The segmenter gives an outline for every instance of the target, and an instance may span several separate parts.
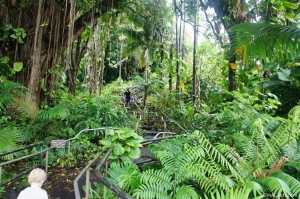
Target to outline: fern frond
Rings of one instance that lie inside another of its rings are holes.
[[[142,184],[144,185],[140,185],[138,189],[136,189],[133,195],[134,198],[139,199],[171,199],[172,197],[170,195],[163,191],[157,189],[157,187],[147,184]]]
[[[216,147],[216,149],[222,153],[227,160],[231,162],[232,165],[236,168],[240,175],[244,177],[247,173],[247,172],[250,168],[247,161],[236,152],[235,149],[227,145],[223,144],[218,144]]]
[[[300,181],[299,181],[293,177],[283,172],[273,172],[270,176],[276,177],[281,179],[285,181],[289,186],[291,190],[291,192],[293,196],[297,195],[298,197],[296,198],[300,198]]]
[[[112,164],[108,171],[109,177],[109,178],[112,182],[116,184],[122,189],[130,193],[133,193],[133,190],[137,188],[140,184],[140,173],[137,166],[134,164],[122,164],[120,165],[116,163],[112,163]]]
[[[248,199],[250,195],[250,190],[245,188],[242,188],[238,189],[232,189],[229,191],[224,193],[224,192],[217,191],[216,193],[211,193],[210,198],[211,199]],[[262,196],[255,197],[255,199],[260,199],[264,197],[264,195],[260,195]],[[207,197],[206,197],[207,199],[209,198]]]
[[[47,110],[41,110],[39,113],[39,118],[42,120],[47,120],[60,119],[64,119],[70,115],[69,109],[65,107],[60,105],[58,105],[54,107]]]
[[[247,181],[244,186],[245,189],[251,190],[251,193],[252,191],[255,197],[258,195],[262,195],[264,191],[262,186],[258,183],[254,181]]]
[[[2,152],[6,151],[11,150],[17,147],[18,144],[17,144],[20,139],[21,132],[16,128],[10,127],[3,127],[1,128],[0,129],[0,152]],[[11,159],[14,157],[11,155],[7,156],[5,156],[5,159]]]
[[[276,195],[280,197],[283,193],[286,197],[292,197],[291,189],[287,183],[283,180],[279,178],[272,176],[270,176],[268,177],[254,180],[256,181],[262,185],[266,190],[266,192],[271,192],[271,193]]]
[[[286,166],[294,168],[298,171],[300,171],[300,162],[298,161],[291,161],[287,163],[283,166]]]
[[[170,140],[167,142],[162,142],[153,146],[152,147],[151,149],[154,153],[156,157],[161,163],[164,170],[170,174],[168,175],[173,175],[174,177],[174,182],[175,184],[179,184],[187,179],[191,177],[191,176],[189,172],[188,173],[186,167],[190,164],[195,162],[198,158],[204,155],[204,150],[199,146],[191,146],[187,144],[183,144],[187,140],[183,140],[179,141],[178,139],[173,139],[175,140]]]
[[[277,129],[272,133],[269,139],[266,138],[265,134],[262,120],[257,120],[252,136],[251,141],[245,144],[245,150],[251,151],[251,156],[245,156],[250,162],[253,168],[248,174],[245,178],[245,180],[260,172],[268,166],[273,164],[277,161],[280,156],[282,156],[284,151],[288,151],[293,148],[296,142],[299,137],[299,130],[300,126],[299,124],[300,110],[300,106],[296,106],[290,111],[288,119],[282,119],[281,123]]]
[[[149,187],[155,188],[157,190],[161,192],[166,192],[172,189],[173,185],[172,181],[172,177],[164,170],[158,170],[150,169],[145,171],[144,171],[141,176],[141,181],[142,183],[146,183]]]
[[[175,199],[198,199],[199,197],[197,193],[194,188],[188,185],[184,185],[180,187],[178,187],[176,188],[175,193],[173,197]]]
[[[205,150],[206,156],[210,157],[213,160],[219,163],[226,168],[228,168],[231,172],[231,174],[235,177],[237,181],[239,181],[243,182],[243,181],[242,177],[229,161],[213,146],[210,142],[201,132],[197,131],[195,131],[192,135],[191,139],[197,139],[197,141],[203,148]]]

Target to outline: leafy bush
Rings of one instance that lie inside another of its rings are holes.
[[[124,163],[132,162],[131,161],[131,159],[135,159],[139,157],[140,157],[141,152],[139,148],[142,145],[140,144],[143,140],[143,138],[136,133],[134,131],[127,128],[122,128],[124,129],[114,130],[108,130],[107,134],[106,135],[107,137],[99,141],[103,145],[102,150],[106,150],[112,147],[113,147],[113,151],[111,156],[110,154],[110,158],[114,160],[120,160]]]

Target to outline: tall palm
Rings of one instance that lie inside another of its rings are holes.
[[[129,10],[129,14],[127,15],[127,19],[132,25],[124,27],[123,32],[128,36],[127,43],[124,47],[123,52],[125,54],[132,54],[138,57],[141,66],[145,67],[145,76],[144,107],[146,107],[147,96],[149,77],[149,68],[153,53],[154,49],[160,47],[159,43],[163,26],[167,16],[166,4],[165,0],[159,2],[152,0],[150,1],[140,0],[134,3],[131,3],[127,6]]]

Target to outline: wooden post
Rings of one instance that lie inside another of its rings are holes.
[[[1,184],[2,172],[2,166],[0,166],[0,182]]]
[[[45,172],[48,173],[48,163],[49,151],[46,152],[46,157],[45,168]]]
[[[68,141],[68,161],[70,165],[70,141]]]
[[[89,194],[90,182],[89,177],[90,173],[90,169],[89,167],[86,171],[86,194],[85,199],[88,199],[89,198]]]

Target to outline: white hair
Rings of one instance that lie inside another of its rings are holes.
[[[28,181],[30,184],[35,183],[43,184],[43,183],[47,178],[46,172],[43,170],[39,168],[35,168],[37,169],[33,169],[30,173],[28,177]]]

